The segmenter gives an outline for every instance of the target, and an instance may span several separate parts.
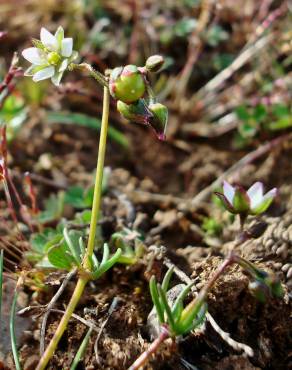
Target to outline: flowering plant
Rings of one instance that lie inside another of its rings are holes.
[[[232,186],[228,182],[224,181],[223,186],[223,193],[218,192],[214,192],[221,200],[225,208],[230,212],[235,214],[256,215],[262,214],[264,212],[268,209],[277,194],[277,188],[274,188],[268,192],[264,196],[263,185],[261,182],[256,182],[246,191],[242,186],[238,185]]]
[[[77,52],[73,50],[73,38],[64,38],[64,29],[60,26],[54,35],[45,28],[42,28],[40,34],[40,40],[33,39],[34,46],[23,50],[22,56],[32,64],[25,72],[25,76],[32,76],[34,81],[36,82],[50,78],[53,83],[58,86],[65,71],[70,63],[77,58],[78,54]]]

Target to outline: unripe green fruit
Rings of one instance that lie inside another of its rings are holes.
[[[109,86],[111,95],[116,99],[128,104],[132,103],[143,97],[146,89],[144,77],[135,65],[128,65],[123,68],[121,67],[115,68],[112,72],[110,77]]]
[[[150,124],[151,126],[155,131],[157,135],[160,140],[165,140],[165,133],[168,120],[168,111],[167,107],[160,103],[152,103],[149,105],[149,109],[153,116],[150,120]]]
[[[61,60],[61,56],[56,52],[50,52],[47,57],[47,62],[48,60],[49,64],[53,65],[57,65]]]
[[[131,121],[144,124],[148,124],[149,119],[153,116],[152,115],[147,106],[144,100],[145,99],[139,99],[138,101],[131,104],[127,104],[119,100],[117,103],[117,109],[124,118]]]

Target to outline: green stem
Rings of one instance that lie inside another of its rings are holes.
[[[79,278],[72,296],[65,312],[52,339],[49,344],[41,359],[36,369],[37,370],[44,370],[52,356],[53,356],[59,342],[67,326],[73,312],[74,312],[75,308],[78,303],[81,296],[88,281],[88,279],[84,278]]]
[[[104,86],[103,110],[101,128],[97,166],[92,211],[90,226],[89,236],[86,253],[84,259],[83,265],[85,269],[91,270],[91,263],[94,247],[96,231],[96,227],[100,212],[100,207],[102,191],[102,183],[104,163],[106,148],[106,142],[108,126],[109,109],[110,97],[108,87]],[[65,312],[53,337],[46,350],[41,358],[36,370],[44,370],[53,355],[62,336],[67,327],[69,320],[77,305],[86,285],[89,280],[89,277],[83,274],[78,280],[75,289]]]
[[[106,148],[106,143],[108,126],[109,110],[110,98],[109,89],[106,87],[104,87],[103,105],[103,109],[101,127],[99,147],[98,157],[95,182],[93,203],[91,217],[89,236],[86,253],[84,261],[84,267],[87,269],[91,269],[91,257],[93,253],[94,249],[95,240],[97,223],[99,217],[100,211],[100,207],[102,192],[102,184],[104,164]]]

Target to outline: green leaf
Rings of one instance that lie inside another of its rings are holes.
[[[91,117],[87,115],[79,113],[65,112],[54,112],[50,111],[52,112],[47,112],[47,119],[49,123],[71,124],[75,124],[81,126],[87,127],[96,130],[96,129],[100,130],[101,124],[100,119]],[[117,142],[121,146],[127,149],[129,146],[128,140],[125,135],[113,127],[108,127],[108,134],[109,138]]]
[[[57,195],[53,194],[45,201],[45,211],[41,212],[38,218],[41,223],[44,223],[60,219],[63,213],[64,207],[64,192],[59,192]]]
[[[81,209],[86,207],[87,206],[84,201],[84,190],[82,187],[78,186],[73,186],[68,188],[65,194],[65,198],[64,199],[65,203],[72,205],[74,208],[78,208]]]
[[[90,327],[79,348],[73,361],[71,365],[70,370],[76,370],[79,363],[84,355],[85,351],[89,341],[93,328],[91,327]]]
[[[258,122],[260,122],[264,120],[267,116],[267,111],[265,106],[261,104],[259,104],[254,108],[253,115],[254,119]]]
[[[289,107],[283,104],[276,104],[272,106],[272,111],[274,115],[278,118],[288,118],[286,117],[290,115]]]
[[[197,21],[193,18],[186,18],[179,21],[175,24],[174,31],[175,35],[179,37],[185,37],[191,33],[194,29],[196,27]]]
[[[19,355],[17,347],[17,341],[15,331],[15,322],[16,310],[18,294],[17,288],[16,287],[15,292],[13,298],[10,314],[9,326],[10,330],[11,347],[12,349],[13,358],[16,370],[21,370]]]
[[[243,121],[248,121],[250,119],[250,115],[247,109],[247,107],[242,105],[243,106],[238,106],[235,110],[235,112],[238,118]]]
[[[269,129],[274,131],[287,129],[288,128],[292,127],[292,115],[290,116],[284,117],[276,121],[271,123],[268,125]]]
[[[1,249],[0,254],[0,329],[1,327],[1,323],[2,305],[2,300],[3,282],[3,267],[4,255],[4,251],[5,250]]]
[[[151,297],[156,310],[157,316],[161,324],[165,322],[164,317],[164,311],[161,303],[159,297],[155,276],[153,275],[150,280],[149,285]]]
[[[218,25],[214,25],[209,28],[205,35],[206,40],[209,45],[214,47],[220,44],[220,42],[228,40],[229,36],[229,33],[222,28],[222,27]]]
[[[67,228],[64,228],[64,229],[63,233],[66,244],[69,250],[71,255],[74,259],[77,265],[80,265],[82,256],[81,255],[80,243],[79,241],[82,236],[82,233],[78,231],[74,230],[70,230],[69,232]]]
[[[49,262],[55,267],[60,269],[71,270],[72,266],[76,265],[75,264],[74,258],[68,253],[68,248],[65,242],[64,242],[50,248],[47,255],[48,257]]]
[[[240,133],[243,138],[253,138],[256,134],[258,130],[258,126],[256,121],[250,120],[242,123],[238,128],[239,133]]]
[[[46,228],[42,233],[37,234],[33,234],[30,241],[31,246],[33,250],[34,251],[42,254],[45,253],[46,249],[46,244],[51,240],[57,235],[59,234],[58,231],[55,230],[50,228]]]

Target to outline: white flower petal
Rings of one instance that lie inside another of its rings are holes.
[[[55,72],[55,68],[52,66],[48,67],[47,67],[35,73],[33,77],[33,81],[36,82],[47,79],[47,78],[51,78],[53,76]]]
[[[261,182],[257,182],[254,184],[248,189],[247,194],[250,199],[250,204],[252,209],[256,207],[260,204],[263,198],[263,185]]]
[[[256,215],[260,214],[264,212],[268,209],[272,202],[274,198],[277,194],[277,190],[278,189],[274,188],[271,190],[263,196],[260,203],[255,207],[251,208],[252,214]]]
[[[224,181],[223,184],[223,193],[224,195],[232,206],[233,203],[233,199],[235,194],[235,190],[233,186],[231,186],[228,182]]]
[[[32,76],[37,72],[45,68],[46,66],[47,65],[42,66],[38,65],[32,65],[24,72],[24,76]]]
[[[59,26],[55,34],[55,38],[57,39],[58,43],[58,48],[60,51],[61,47],[61,43],[64,38],[64,29],[60,26]]]
[[[55,73],[53,77],[52,75],[51,81],[52,81],[54,85],[59,86],[63,75],[63,72],[57,72],[59,73]]]
[[[64,72],[67,68],[69,61],[68,59],[64,59],[61,64],[60,69],[59,67],[59,72]]]
[[[62,56],[66,57],[70,57],[72,53],[73,47],[73,39],[71,38],[64,38],[61,43],[61,52]]]
[[[278,191],[277,188],[274,188],[272,189],[263,196],[263,200],[271,199],[275,197],[276,196]]]
[[[25,49],[22,52],[22,56],[31,63],[37,65],[42,65],[44,62],[43,58],[42,58],[38,49],[34,47],[29,48]]]
[[[58,42],[55,36],[48,31],[47,29],[43,28],[41,28],[40,37],[42,44],[51,50],[57,50],[58,48]]]

